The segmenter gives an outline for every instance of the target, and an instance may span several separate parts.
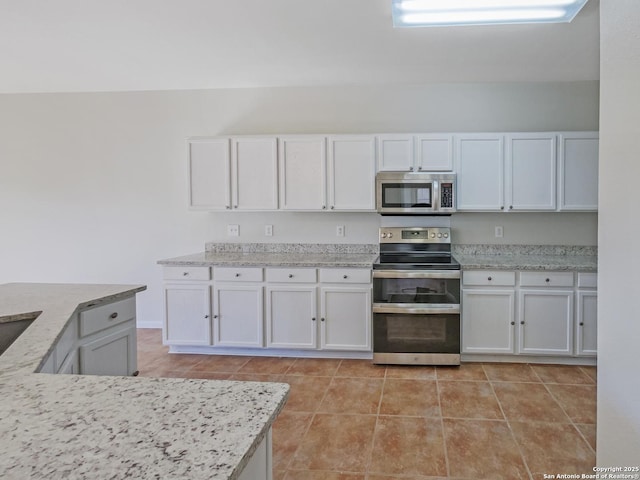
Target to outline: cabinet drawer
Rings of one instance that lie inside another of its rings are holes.
[[[315,268],[266,268],[266,278],[267,282],[292,283],[315,283],[317,279],[316,270]]]
[[[207,281],[211,279],[210,267],[201,267],[179,266],[168,266],[163,268],[163,278],[166,280],[190,280]]]
[[[322,268],[320,271],[320,282],[327,283],[371,283],[371,270],[367,269],[333,268]]]
[[[579,288],[597,288],[597,273],[578,273],[578,282],[577,284]]]
[[[468,286],[515,286],[515,272],[503,271],[465,271],[463,274],[463,285]]]
[[[84,337],[91,334],[111,327],[118,324],[134,319],[136,314],[135,302],[135,298],[131,297],[123,300],[87,310],[80,313],[80,336]]]
[[[263,279],[263,268],[231,267],[214,267],[214,281],[229,281],[252,282],[261,282]]]
[[[533,286],[538,287],[542,286],[555,287],[572,287],[574,284],[574,276],[573,272],[520,272],[520,286]]]

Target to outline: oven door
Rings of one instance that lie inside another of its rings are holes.
[[[455,365],[460,363],[460,320],[459,307],[451,307],[442,309],[398,308],[388,307],[373,307],[373,318],[374,363],[413,364]]]

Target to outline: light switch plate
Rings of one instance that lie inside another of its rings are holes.
[[[503,227],[501,226],[496,226],[495,229],[495,237],[498,238],[503,238]]]
[[[340,237],[344,237],[345,235],[345,226],[343,225],[337,225],[336,230],[336,235]]]
[[[273,225],[265,225],[264,228],[264,235],[267,236],[273,236]]]

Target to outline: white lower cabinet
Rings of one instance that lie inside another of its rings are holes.
[[[210,345],[211,341],[210,319],[211,313],[211,299],[209,283],[191,283],[175,284],[165,284],[164,291],[164,307],[165,314],[163,334],[164,344],[183,345]]]
[[[286,285],[268,286],[266,290],[266,347],[277,348],[316,349],[317,315],[317,289],[314,283],[312,286]]]
[[[462,353],[490,353],[511,354],[515,353],[514,333],[515,301],[515,289],[472,288],[474,289],[464,289],[462,295]]]
[[[572,346],[573,305],[574,297],[573,291],[519,290],[519,353],[526,354],[565,355],[572,355],[573,351]]]
[[[273,464],[272,457],[272,432],[270,428],[266,436],[259,444],[243,470],[240,474],[239,480],[272,480],[272,468]]]
[[[371,351],[371,286],[321,286],[320,292],[321,330],[321,348],[327,350]]]
[[[263,347],[263,287],[261,283],[257,285],[236,283],[220,283],[214,282],[213,346],[242,347]]]
[[[463,275],[462,302],[462,354],[542,355],[559,357],[576,356],[596,356],[597,311],[596,274],[580,273],[576,284],[574,272],[526,272],[490,271],[464,271]]]
[[[95,305],[80,311],[78,315],[73,316],[65,328],[49,357],[39,371],[45,373],[104,375],[133,375],[137,373],[136,315],[135,296],[108,303]]]

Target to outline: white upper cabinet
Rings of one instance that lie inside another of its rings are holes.
[[[377,136],[378,150],[378,171],[453,171],[453,134],[423,134],[411,135],[407,134],[397,135],[381,135]]]
[[[465,134],[457,137],[456,152],[456,161],[458,210],[499,211],[504,209],[504,137],[499,134]]]
[[[231,139],[232,147],[232,208],[240,210],[274,210],[278,208],[278,177],[277,142],[276,138],[235,138]]]
[[[453,171],[453,135],[446,134],[415,135],[415,165],[418,171]]]
[[[328,189],[329,209],[339,211],[375,211],[375,136],[334,136],[328,138]]]
[[[229,139],[223,138],[221,139],[189,139],[187,143],[188,147],[189,188],[189,208],[200,210],[220,210],[231,209],[231,180],[230,147]]]
[[[326,185],[326,140],[324,136],[301,137],[279,137],[279,164],[280,186],[280,208],[286,210],[327,210]]]
[[[277,189],[278,184],[277,173],[277,140],[273,137],[258,137],[254,138],[194,138],[188,140],[189,175],[190,185],[190,208],[200,210],[274,210],[278,208]]]
[[[507,135],[506,165],[506,202],[505,209],[512,210],[536,211],[556,209],[556,135],[541,133],[520,133]]]
[[[598,205],[598,174],[599,142],[598,132],[568,132],[560,134],[559,141],[558,195],[559,199],[559,211],[597,211]]]
[[[377,137],[378,171],[409,171],[414,169],[414,141],[412,135],[400,135],[391,134],[387,135],[380,135]]]

